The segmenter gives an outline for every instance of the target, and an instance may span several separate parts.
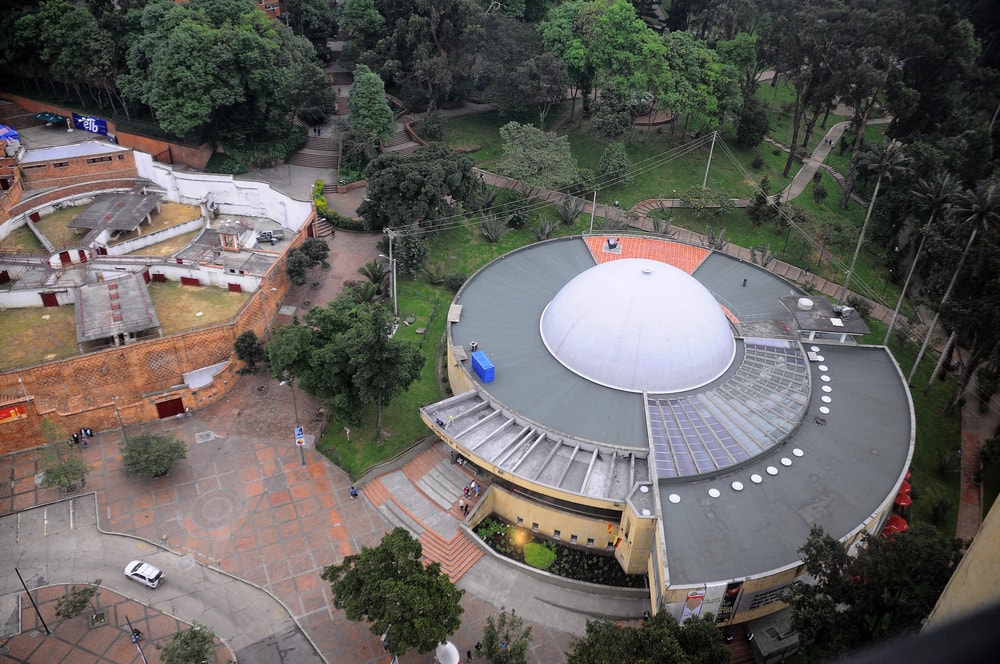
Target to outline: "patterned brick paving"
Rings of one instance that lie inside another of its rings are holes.
[[[645,258],[669,264],[691,275],[711,252],[706,249],[686,244],[657,239],[629,236],[619,238],[619,249],[608,251],[606,237],[602,236],[593,236],[584,238],[597,264],[625,258]]]

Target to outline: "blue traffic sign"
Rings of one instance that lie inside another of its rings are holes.
[[[294,433],[296,438],[300,438],[304,436],[304,432],[303,427],[299,426],[298,428],[297,426]]]

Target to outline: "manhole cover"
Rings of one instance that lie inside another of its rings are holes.
[[[301,306],[305,308],[310,308],[312,305],[311,301],[307,300],[304,300]]]
[[[183,570],[187,570],[193,568],[195,564],[194,557],[187,555],[180,557],[177,564],[179,569]]]
[[[265,396],[269,391],[270,387],[266,384],[261,384],[263,385],[258,385],[255,389],[255,393],[259,396]]]
[[[214,432],[209,431],[207,432],[200,432],[196,434],[196,444],[200,444],[205,443],[211,441],[215,438]]]

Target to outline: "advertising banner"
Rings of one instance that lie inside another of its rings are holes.
[[[83,116],[73,112],[73,123],[76,128],[92,133],[103,135],[108,135],[107,121],[105,120],[93,117]]]

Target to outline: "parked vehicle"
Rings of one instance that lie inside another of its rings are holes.
[[[165,578],[160,570],[154,566],[138,560],[133,560],[124,568],[124,574],[131,579],[149,587],[155,589]]]
[[[274,229],[272,230],[262,231],[257,234],[257,242],[260,243],[270,242],[271,244],[284,238],[284,229]]]

